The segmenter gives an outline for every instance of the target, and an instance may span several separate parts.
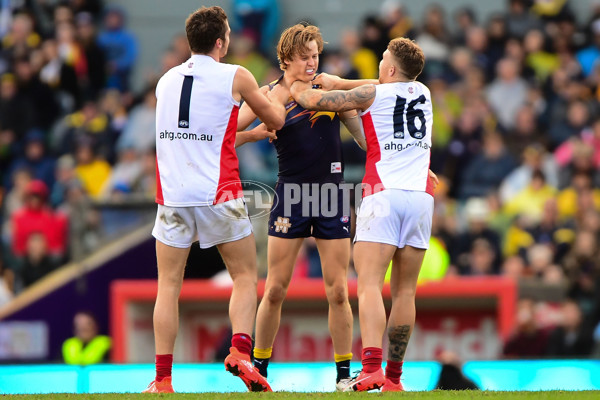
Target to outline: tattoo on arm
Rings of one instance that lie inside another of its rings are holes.
[[[348,91],[334,91],[321,93],[320,99],[316,103],[316,109],[330,111],[340,111],[357,108],[361,105],[375,96],[375,85],[364,85]]]
[[[388,356],[389,360],[397,362],[403,361],[407,347],[410,336],[410,332],[411,328],[410,325],[402,325],[400,326],[390,327],[388,330],[389,345]]]

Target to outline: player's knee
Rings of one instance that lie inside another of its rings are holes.
[[[249,272],[245,271],[241,272],[230,273],[233,282],[237,285],[242,285],[250,287],[252,286],[256,287],[257,283],[257,277],[256,273]]]
[[[396,290],[395,293],[392,293],[392,297],[393,299],[397,299],[410,300],[415,298],[416,294],[416,288],[410,287],[406,286],[408,287],[401,287]]]
[[[348,297],[346,285],[342,284],[334,284],[327,289],[327,295],[329,304],[334,305],[343,305],[348,301]]]
[[[272,304],[278,304],[282,303],[285,297],[287,290],[283,285],[273,285],[267,289],[265,296],[268,302]]]
[[[162,290],[180,290],[183,282],[183,278],[181,275],[173,273],[164,273],[159,276],[158,280],[159,284],[159,288]]]

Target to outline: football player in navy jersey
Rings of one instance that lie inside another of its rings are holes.
[[[317,112],[304,109],[290,96],[290,85],[296,80],[309,82],[316,76],[323,42],[319,29],[315,26],[298,24],[284,30],[277,46],[278,61],[283,72],[282,77],[261,89],[270,94],[271,100],[283,103],[287,112],[284,126],[276,132],[275,146],[279,164],[278,179],[275,190],[279,200],[271,209],[268,230],[268,270],[264,295],[257,314],[254,356],[255,366],[263,376],[267,377],[267,368],[280,322],[281,309],[304,238],[314,237],[318,248],[329,307],[329,328],[333,343],[337,373],[336,388],[341,389],[348,384],[351,357],[353,316],[348,299],[347,276],[350,257],[350,190],[342,190],[344,167],[340,134],[340,120],[344,123],[361,148],[366,148],[356,111],[341,113],[322,111]],[[245,129],[256,117],[249,107],[241,106],[237,129]],[[236,146],[248,140],[250,132],[238,132]],[[255,130],[266,130],[263,125]]]

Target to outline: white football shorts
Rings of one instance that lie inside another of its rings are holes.
[[[173,207],[158,205],[157,215],[152,233],[155,238],[166,245],[179,248],[189,248],[194,241],[198,240],[201,248],[208,248],[218,244],[230,242],[244,238],[252,233],[252,226],[248,214],[247,208],[243,198],[240,198],[209,206],[183,207]]]
[[[383,243],[402,248],[407,245],[421,249],[427,249],[430,241],[434,201],[433,197],[425,192],[394,189],[387,189],[371,195],[364,197],[357,213],[356,231],[354,241],[361,241]]]

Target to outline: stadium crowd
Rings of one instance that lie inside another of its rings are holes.
[[[348,78],[376,78],[380,56],[392,37],[406,36],[415,40],[426,53],[426,67],[419,79],[431,89],[434,108],[434,130],[431,168],[442,181],[436,190],[433,240],[440,244],[429,251],[450,262],[437,264],[434,276],[503,275],[520,281],[562,288],[567,300],[555,307],[527,298],[520,301],[517,331],[504,350],[508,357],[589,356],[600,341],[600,97],[600,5],[592,5],[585,20],[577,19],[566,1],[505,0],[506,12],[482,19],[474,9],[464,8],[450,16],[439,4],[428,7],[423,17],[409,15],[398,1],[385,1],[378,12],[363,19],[361,26],[342,32],[337,49],[327,44],[319,65],[322,71]],[[104,231],[96,205],[104,201],[153,200],[155,191],[155,80],[167,70],[187,60],[190,54],[184,35],[176,36],[162,54],[160,65],[139,93],[131,92],[131,74],[139,51],[134,33],[127,30],[127,17],[120,7],[105,7],[101,0],[33,1],[3,2],[0,11],[0,190],[2,234],[0,304],[67,260],[78,260],[96,249]],[[259,17],[272,22],[274,8],[252,10],[252,18],[241,18],[235,25],[227,62],[245,65],[263,85],[281,75],[272,52],[268,51],[268,35],[277,35],[271,24],[251,24]],[[277,161],[273,146],[265,140],[238,148],[242,178],[274,183]],[[347,181],[359,182],[365,155],[343,131]],[[307,240],[297,273],[311,275],[320,270],[314,244]]]

